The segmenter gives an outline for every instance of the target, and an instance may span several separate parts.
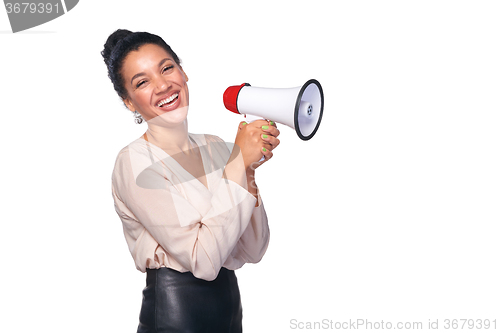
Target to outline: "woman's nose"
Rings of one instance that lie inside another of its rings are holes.
[[[168,90],[168,89],[171,85],[170,81],[168,80],[164,77],[158,77],[155,81],[155,92],[158,93],[164,92]]]

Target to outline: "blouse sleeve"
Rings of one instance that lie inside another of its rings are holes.
[[[259,194],[258,199],[259,205],[255,207],[250,221],[246,229],[240,238],[233,252],[233,258],[243,263],[258,263],[263,257],[268,247],[270,238],[270,233],[267,216]]]
[[[123,149],[118,156],[112,178],[114,196],[126,206],[128,210],[122,218],[134,219],[144,226],[144,227],[165,251],[175,259],[182,267],[192,272],[195,277],[211,281],[216,278],[221,267],[235,249],[237,243],[245,233],[240,246],[243,251],[249,251],[245,243],[245,239],[252,238],[251,234],[255,232],[251,222],[255,205],[257,199],[244,188],[233,181],[221,178],[214,188],[210,202],[211,206],[207,211],[201,212],[192,205],[180,188],[170,180],[156,163],[146,168],[136,177],[128,149]],[[245,235],[248,228],[249,236]],[[244,168],[240,171],[244,174]]]

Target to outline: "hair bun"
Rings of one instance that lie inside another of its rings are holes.
[[[101,54],[103,57],[106,64],[109,65],[108,62],[112,52],[116,45],[123,39],[132,34],[132,32],[128,30],[122,29],[118,29],[108,37],[107,41],[105,42],[103,52],[102,50]]]

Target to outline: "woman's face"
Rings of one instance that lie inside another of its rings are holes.
[[[136,51],[131,51],[124,60],[122,70],[122,75],[128,96],[124,101],[129,110],[134,111],[138,111],[147,122],[157,116],[161,116],[170,123],[178,123],[184,121],[187,115],[187,110],[189,103],[189,94],[187,84],[188,78],[180,66],[176,64],[171,55],[160,46],[153,44],[145,44]]]

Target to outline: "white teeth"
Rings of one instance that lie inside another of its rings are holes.
[[[156,105],[159,107],[160,107],[165,104],[169,103],[174,100],[174,99],[178,97],[178,93],[176,93],[167,98],[161,101]]]

